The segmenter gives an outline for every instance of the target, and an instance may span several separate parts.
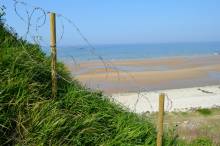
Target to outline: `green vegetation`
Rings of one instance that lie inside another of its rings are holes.
[[[197,109],[196,111],[203,115],[208,116],[206,115],[211,115],[212,113],[213,112],[209,109],[206,108],[202,109]]]
[[[42,52],[40,47],[23,40],[13,33],[10,28],[6,27],[2,19],[3,11],[1,11],[0,16],[0,84],[0,144],[3,145],[75,145],[110,145],[114,146],[122,145],[126,146],[143,145],[156,145],[156,131],[154,126],[147,117],[128,112],[123,109],[119,106],[113,103],[107,98],[103,96],[101,92],[92,91],[82,86],[77,81],[67,82],[58,75],[58,94],[56,98],[51,98],[51,84],[50,61],[50,57],[48,57]],[[176,135],[165,134],[164,145],[170,146],[173,145],[186,145],[186,143],[179,140],[177,144]],[[67,80],[72,80],[68,72],[62,63],[58,63],[58,73]],[[194,141],[192,145],[203,144],[210,144],[210,141],[201,138],[200,140]]]
[[[202,138],[198,138],[194,140],[189,143],[187,143],[183,141],[179,141],[177,145],[180,146],[215,146],[215,144],[213,144],[213,143],[210,139],[201,137]]]
[[[201,113],[197,111],[198,109],[193,109],[189,111],[179,112],[166,112],[164,118],[165,127],[164,125],[165,132],[167,132],[169,137],[174,137],[178,135],[178,139],[177,144],[179,146],[186,146],[184,145],[191,146],[219,146],[220,144],[220,132],[219,134],[220,128],[220,107],[215,107],[217,108],[205,109],[204,108],[205,112],[206,110],[210,111],[208,115],[201,114]],[[147,115],[151,120],[152,118],[152,123],[156,123],[157,121],[157,115],[156,113],[152,113]]]
[[[41,50],[39,46],[31,44],[19,38],[7,28],[1,20],[0,38],[1,42],[0,48],[0,83],[0,143],[3,145],[155,145],[156,132],[154,126],[145,118],[132,113],[127,112],[120,107],[110,101],[99,92],[91,91],[80,85],[77,81],[73,81],[71,84],[58,77],[58,94],[56,99],[50,98],[51,92],[51,87],[50,58],[45,55]],[[67,79],[71,81],[69,74],[65,69],[63,63],[58,63],[58,73]]]

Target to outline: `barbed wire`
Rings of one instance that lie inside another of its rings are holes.
[[[166,109],[167,111],[171,111],[171,110],[173,107],[173,101],[169,98],[168,94],[165,94],[165,96],[167,100],[165,101],[167,101],[167,105]]]
[[[37,6],[32,6],[25,2],[16,0],[12,0],[14,3],[14,9],[15,13],[21,21],[22,21],[27,25],[26,27],[26,31],[22,38],[27,39],[28,35],[29,36],[31,37],[32,41],[41,46],[41,42],[45,40],[41,37],[40,38],[40,34],[39,30],[45,25],[47,20],[47,14],[51,13],[50,12],[50,11]],[[121,73],[125,73],[127,77],[131,82],[133,84],[139,85],[138,84],[138,82],[134,76],[128,71],[124,70],[120,70],[112,61],[105,59],[95,51],[96,49],[89,40],[82,32],[76,24],[76,23],[67,17],[62,14],[56,12],[57,16],[57,17],[61,24],[61,32],[60,36],[58,40],[58,43],[63,39],[65,28],[63,20],[71,25],[81,38],[83,40],[87,47],[82,47],[78,49],[83,49],[88,51],[91,55],[96,56],[98,59],[104,66],[105,71],[106,73],[105,78],[109,78],[109,69],[116,73],[118,82],[122,81],[121,80]],[[143,91],[147,92],[149,90],[146,88],[142,88],[137,91],[138,97],[135,104],[135,111],[140,98],[143,98],[147,100],[151,109],[153,109],[153,107],[148,98],[145,94],[142,94]],[[28,55],[32,62],[36,63],[38,65],[42,65],[38,62],[34,60],[32,55],[28,53],[27,49],[23,46],[22,46],[26,54]],[[26,18],[19,13],[18,8],[19,5],[23,6],[26,16]],[[70,84],[74,82],[71,80],[67,79],[58,73],[57,72],[57,77],[62,79]],[[78,64],[76,60],[72,55],[71,58],[75,66],[79,65]],[[33,17],[37,12],[40,14],[35,20],[34,24],[33,22]],[[35,32],[35,33],[31,32],[31,28],[34,28]],[[50,69],[46,70],[51,73]],[[123,77],[125,76],[124,74]]]

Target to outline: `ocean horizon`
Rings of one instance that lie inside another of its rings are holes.
[[[94,45],[94,48],[89,47],[81,45],[73,46],[58,46],[57,49],[57,55],[59,60],[66,61],[72,59],[79,61],[87,61],[104,59],[105,60],[122,60],[143,59],[158,58],[162,58],[182,56],[188,56],[211,55],[219,55],[220,53],[220,42],[204,42],[200,43],[196,42],[197,43],[169,43],[135,44],[114,44],[98,45]],[[50,48],[48,47],[43,47],[43,51],[47,54],[49,55],[50,53]]]

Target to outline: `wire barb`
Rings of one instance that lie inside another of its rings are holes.
[[[47,19],[47,14],[51,13],[50,12],[50,11],[37,6],[33,6],[25,2],[17,0],[12,0],[14,3],[14,10],[16,15],[22,22],[26,24],[26,29],[25,33],[22,37],[26,40],[29,36],[30,37],[32,41],[40,46],[43,46],[42,43],[48,44],[40,34],[40,30],[45,26]],[[108,78],[110,74],[110,70],[115,72],[117,77],[118,82],[120,83],[122,79],[122,77],[124,77],[128,78],[128,82],[130,79],[131,84],[135,84],[137,85],[138,83],[134,76],[128,71],[124,70],[120,70],[111,60],[108,60],[104,58],[96,52],[97,49],[95,48],[89,40],[82,32],[75,22],[62,14],[58,13],[56,13],[58,19],[57,19],[61,24],[61,33],[59,38],[57,42],[60,43],[62,40],[64,35],[65,29],[65,27],[64,22],[65,22],[71,25],[75,33],[75,30],[85,44],[87,46],[85,47],[77,48],[79,49],[88,51],[89,54],[96,57],[103,64],[106,74],[105,78]],[[141,88],[138,92],[138,98],[135,104],[135,111],[140,98],[144,98],[145,99],[149,102],[149,107],[153,108],[148,97],[144,94],[142,94],[142,91],[148,91],[148,89],[146,88]],[[26,53],[32,61],[39,65],[41,65],[42,64],[33,59],[32,55],[28,53],[28,52],[24,46],[23,48]],[[60,78],[69,83],[73,83],[73,81],[68,79],[67,79],[58,73],[56,78]],[[77,65],[78,61],[72,56],[70,55],[74,65],[80,67],[80,65]],[[22,15],[19,10],[21,10],[19,7],[22,7],[22,11],[25,12],[25,15]],[[52,72],[49,69],[48,72]],[[55,46],[49,46],[52,47],[57,47]],[[124,74],[123,76],[120,74]],[[33,16],[38,15],[35,17]]]

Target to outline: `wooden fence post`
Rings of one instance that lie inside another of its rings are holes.
[[[164,113],[164,106],[165,94],[163,93],[161,93],[159,97],[159,107],[158,118],[157,133],[157,146],[162,146],[163,131],[163,127]]]
[[[57,78],[56,67],[57,56],[56,47],[56,14],[54,13],[50,13],[50,36],[51,58],[51,71],[52,75],[51,73],[52,81],[52,96],[53,98],[56,97],[57,91],[57,80],[56,76]]]

